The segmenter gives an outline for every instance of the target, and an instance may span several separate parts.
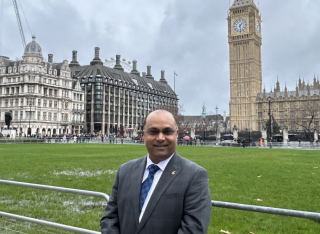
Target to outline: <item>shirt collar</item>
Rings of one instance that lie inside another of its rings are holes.
[[[162,161],[157,164],[154,165],[157,165],[160,169],[160,170],[164,171],[167,165],[173,156],[175,154],[173,153],[170,157],[165,160]],[[151,160],[149,156],[149,153],[147,156],[147,162],[145,170],[147,170],[148,167],[152,164],[154,164]]]

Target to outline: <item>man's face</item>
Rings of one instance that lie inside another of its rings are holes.
[[[171,114],[163,111],[158,111],[149,115],[146,121],[145,129],[143,133],[145,138],[145,142],[147,150],[148,150],[149,156],[153,163],[158,163],[168,158],[175,152],[177,143],[178,130],[176,128],[175,122]]]

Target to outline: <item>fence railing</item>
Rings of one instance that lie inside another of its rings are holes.
[[[257,212],[261,213],[265,213],[279,215],[296,217],[316,220],[320,220],[320,213],[303,211],[276,208],[270,207],[258,206],[250,205],[235,203],[216,201],[212,201],[212,206],[223,208],[235,209],[240,210]]]
[[[0,184],[17,186],[20,187],[32,188],[37,189],[53,191],[57,192],[74,194],[88,196],[101,198],[108,202],[109,198],[107,194],[99,192],[83,190],[69,188],[53,186],[37,184],[27,183],[14,181],[4,180],[0,180]],[[98,234],[101,232],[91,231],[93,230],[84,229],[77,227],[70,226],[43,220],[31,218],[14,214],[7,213],[0,211],[0,217],[2,216],[8,218],[44,226],[56,228],[61,230],[70,231],[78,233],[94,234]],[[24,233],[23,231],[18,233]]]
[[[28,144],[33,143],[37,144],[46,143],[52,144],[56,143],[60,144],[67,143],[87,143],[122,144],[144,144],[144,141],[140,140],[135,140],[131,138],[116,138],[110,140],[109,138],[91,137],[88,136],[84,137],[66,137],[68,138],[60,137],[34,138],[30,138],[24,137],[19,138],[17,137],[13,139],[2,137],[0,139],[0,144]],[[255,148],[268,148],[291,149],[303,149],[320,150],[320,143],[314,142],[264,142],[262,147],[259,142],[245,142],[244,147]],[[179,140],[177,145],[192,146],[220,147],[242,147],[244,143],[217,141],[204,141],[200,142]]]
[[[226,208],[240,210],[271,214],[287,216],[303,218],[311,219],[320,221],[320,213],[304,211],[285,209],[269,207],[249,205],[245,204],[233,203],[228,202],[216,201],[212,200],[211,202],[214,207]],[[31,188],[61,192],[103,198],[107,203],[110,197],[106,194],[98,192],[60,187],[44,185],[28,183],[14,181],[4,180],[0,180],[0,184]],[[39,225],[77,233],[95,234],[99,234],[100,232],[80,228],[61,224],[33,218],[8,213],[0,211],[0,218],[5,217],[11,219],[18,220]],[[19,231],[19,233],[25,233],[23,232]],[[0,221],[1,224],[1,218]]]

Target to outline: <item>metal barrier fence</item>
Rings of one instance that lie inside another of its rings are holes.
[[[75,139],[74,137],[62,138],[42,138],[44,139],[36,138],[26,138],[23,137],[19,138],[12,139],[8,138],[0,138],[0,144],[56,144],[63,144],[86,143],[111,144],[144,144],[144,141],[140,140],[135,140],[131,138],[115,138],[112,142],[108,138],[92,137],[78,137]],[[244,144],[246,148],[270,148],[287,149],[320,150],[320,143],[314,142],[264,142],[262,147],[259,142],[248,142]],[[213,141],[204,141],[199,143],[198,145],[196,141],[189,141],[179,140],[177,145],[190,146],[194,146],[217,147],[243,147],[242,143],[233,142]]]
[[[49,234],[59,233],[63,234],[73,232],[78,233],[95,234],[99,234],[100,232],[65,225],[27,217],[3,212],[0,211],[0,229],[1,233],[11,234],[12,233],[51,233]],[[227,202],[217,201],[212,200],[212,206],[216,207],[234,209],[248,211],[271,214],[295,217],[310,219],[320,221],[320,213],[303,211],[284,209],[270,207],[258,206],[234,203]],[[4,180],[0,180],[0,184],[10,185],[23,187],[40,189],[82,195],[98,197],[105,199],[107,201],[109,200],[109,196],[106,194],[98,192],[83,190],[72,189],[68,188],[44,185],[35,184],[12,181]],[[22,221],[28,224],[20,224],[16,221]],[[28,232],[25,232],[26,228],[28,229]],[[57,228],[59,230],[57,233]]]
[[[71,233],[69,232],[92,234],[99,234],[100,232],[80,228],[47,221],[17,215],[3,212],[0,211],[0,229],[1,233],[33,233]],[[88,196],[101,198],[108,202],[109,196],[105,193],[83,190],[73,189],[69,188],[52,186],[36,184],[20,182],[5,180],[0,180],[0,184],[31,188],[67,193]],[[16,221],[20,221],[27,222],[29,225],[24,225]],[[56,232],[57,228],[61,231]]]

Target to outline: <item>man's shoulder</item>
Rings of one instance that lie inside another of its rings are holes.
[[[131,160],[121,165],[120,167],[124,167],[124,168],[136,166],[141,164],[146,158],[146,156],[143,156],[143,157],[136,159]]]
[[[203,167],[192,161],[181,156],[177,153],[174,156],[176,161],[179,161],[182,167],[187,169],[198,170],[206,170]]]

